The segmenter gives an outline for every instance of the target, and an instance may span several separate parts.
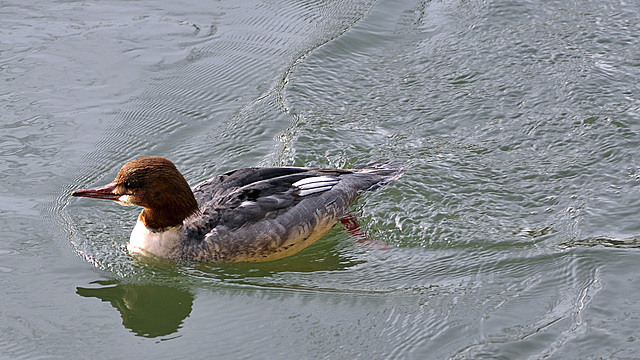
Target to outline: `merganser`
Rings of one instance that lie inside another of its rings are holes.
[[[129,253],[152,254],[156,256],[180,260],[223,262],[244,262],[277,260],[297,253],[325,235],[347,212],[348,207],[360,193],[380,187],[402,176],[407,169],[395,162],[374,162],[357,169],[315,169],[296,167],[253,167],[231,171],[203,182],[191,189],[183,176],[172,162],[162,157],[144,157],[129,161],[121,168],[113,182],[101,187],[73,191],[72,196],[112,200],[124,206],[143,206],[127,246]]]

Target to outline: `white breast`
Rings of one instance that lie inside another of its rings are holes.
[[[182,226],[171,227],[161,232],[151,232],[139,218],[132,232],[127,247],[128,251],[133,254],[136,253],[141,254],[150,253],[157,256],[169,258],[173,257],[172,255],[176,253],[180,246],[183,235]]]

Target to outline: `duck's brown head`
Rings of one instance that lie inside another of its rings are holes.
[[[182,225],[183,220],[189,216],[198,212],[198,206],[193,194],[187,182],[172,162],[162,157],[144,157],[129,161],[119,171],[114,181],[104,186],[91,189],[73,191],[72,196],[112,200],[126,206],[134,205],[145,207],[140,218],[149,229],[159,229],[170,226]]]

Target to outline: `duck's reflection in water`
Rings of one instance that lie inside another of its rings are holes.
[[[77,287],[76,291],[78,295],[85,297],[94,297],[110,303],[120,312],[123,325],[137,335],[147,337],[155,337],[168,335],[177,332],[185,318],[191,313],[193,302],[193,295],[186,291],[175,287],[163,285],[145,285],[126,283],[120,283],[114,280],[98,281],[90,283],[100,286],[91,288]]]

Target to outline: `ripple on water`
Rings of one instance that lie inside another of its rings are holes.
[[[234,167],[279,162],[283,164],[348,166],[379,158],[397,158],[410,165],[410,170],[399,182],[361,199],[352,207],[372,239],[392,245],[388,252],[362,248],[337,229],[310,249],[290,258],[267,264],[165,264],[132,260],[123,248],[137,213],[108,204],[74,202],[65,208],[72,243],[78,254],[99,268],[132,281],[181,282],[196,289],[264,290],[257,296],[295,294],[307,310],[317,302],[330,301],[356,313],[353,323],[336,320],[323,327],[318,311],[293,324],[296,329],[318,329],[319,338],[336,339],[335,333],[346,334],[340,346],[363,345],[395,359],[428,355],[432,358],[509,357],[544,357],[559,354],[571,343],[584,343],[592,331],[629,334],[635,322],[619,323],[635,300],[621,297],[619,309],[606,307],[602,294],[616,302],[617,292],[606,287],[632,281],[611,275],[620,251],[634,252],[638,230],[636,193],[637,105],[634,99],[637,68],[621,59],[636,48],[625,46],[638,36],[633,27],[619,27],[622,42],[605,36],[599,3],[571,4],[546,3],[541,9],[509,2],[449,4],[445,2],[414,2],[399,14],[397,2],[355,3],[349,10],[315,2],[279,7],[271,3],[248,9],[228,9],[228,16],[216,17],[210,38],[197,39],[192,29],[179,36],[186,46],[171,60],[157,62],[143,89],[112,113],[115,119],[77,173],[73,186],[109,181],[123,161],[138,155],[161,154],[172,157],[193,183]],[[597,324],[584,317],[590,311]]]

